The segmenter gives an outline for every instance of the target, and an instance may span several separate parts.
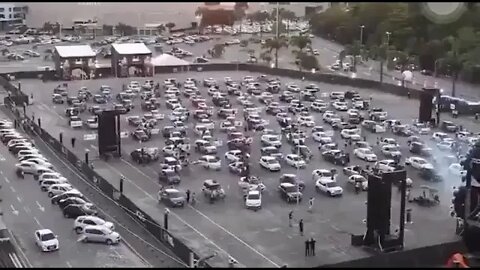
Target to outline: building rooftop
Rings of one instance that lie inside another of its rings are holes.
[[[95,53],[89,45],[73,45],[71,46],[55,46],[55,49],[60,56],[60,57],[64,58],[87,57],[95,57],[96,55]]]
[[[151,54],[152,52],[147,47],[144,43],[115,43],[111,45],[113,49],[120,54],[125,55],[146,54]]]
[[[152,59],[152,64],[155,66],[183,66],[190,65],[190,63],[189,62],[176,57],[168,54],[162,54]]]

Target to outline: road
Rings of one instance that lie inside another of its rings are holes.
[[[77,241],[79,237],[73,230],[73,220],[64,218],[58,206],[52,205],[46,193],[41,191],[38,185],[30,175],[21,180],[17,177],[13,168],[17,161],[15,157],[9,153],[5,146],[1,144],[0,169],[0,177],[2,184],[2,194],[4,210],[4,220],[15,236],[23,251],[33,267],[64,267],[68,268],[77,267],[118,267],[122,266],[133,267],[144,267],[148,265],[134,253],[126,244],[122,243],[116,246],[109,246],[93,244],[85,244]],[[43,228],[51,229],[58,236],[60,243],[60,250],[49,254],[43,253],[35,246],[34,237],[34,231]],[[6,116],[2,114],[2,119]]]
[[[252,168],[252,174],[259,176],[268,187],[263,199],[264,208],[258,212],[252,212],[243,208],[241,194],[236,186],[239,178],[228,173],[224,163],[222,172],[212,172],[192,165],[181,172],[182,177],[181,190],[189,189],[199,194],[203,180],[210,178],[218,180],[227,191],[226,201],[210,205],[201,198],[198,206],[172,210],[169,227],[174,234],[184,239],[188,244],[205,256],[216,250],[223,255],[230,255],[243,265],[269,267],[287,264],[291,266],[312,266],[366,256],[365,252],[350,246],[349,233],[364,233],[364,225],[362,221],[365,217],[365,195],[355,195],[343,175],[338,180],[345,189],[344,198],[332,199],[315,192],[310,174],[313,169],[333,167],[319,158],[316,144],[308,139],[307,144],[314,153],[314,159],[305,170],[295,170],[282,163],[282,173],[267,173],[255,164]],[[159,185],[156,179],[158,168],[155,164],[144,166],[133,165],[128,155],[133,150],[142,146],[153,146],[162,148],[164,140],[156,137],[147,143],[139,143],[127,138],[122,140],[123,158],[119,160],[101,161],[96,157],[97,141],[82,141],[83,134],[93,132],[68,128],[64,115],[65,105],[52,105],[48,95],[41,95],[41,99],[28,108],[28,114],[42,117],[42,125],[54,136],[63,131],[65,144],[70,149],[70,137],[77,137],[77,143],[73,151],[82,157],[88,148],[95,169],[115,186],[119,185],[120,174],[125,176],[124,193],[151,216],[162,224],[164,207],[155,200]],[[459,184],[457,180],[446,177],[444,183],[428,184],[440,189],[441,207],[426,209],[413,205],[415,222],[407,227],[406,246],[412,248],[454,239],[451,233],[455,221],[448,216],[452,187]],[[357,90],[365,97],[373,96],[373,106],[387,109],[390,117],[408,123],[418,115],[418,101],[379,92],[372,89],[354,89],[349,87],[316,83],[323,92]],[[278,183],[278,177],[283,173],[295,173],[307,183],[304,198],[315,197],[315,214],[307,213],[306,201],[297,205],[288,205],[279,199],[275,190]],[[317,238],[321,256],[304,260],[302,255],[303,241],[296,228],[288,228],[287,214],[293,208],[295,220],[304,219],[307,236]],[[204,72],[200,73],[181,73],[156,75],[155,81],[161,81],[172,76],[182,81],[188,77],[204,78],[211,77],[222,80],[226,75],[238,80],[246,75],[258,76],[259,74],[244,72],[229,73],[221,72]],[[69,81],[69,90],[72,95],[83,85],[94,91],[102,84],[110,85],[114,89],[121,89],[121,85],[131,80],[143,82],[142,78]],[[40,88],[37,80],[22,80],[22,88],[26,91],[42,91],[50,93],[57,83],[42,83]],[[478,125],[472,119],[463,117],[455,120],[471,131],[478,131]],[[418,178],[415,171],[408,168],[408,174],[415,182],[412,194],[418,193],[418,187],[426,182]],[[399,195],[395,192],[393,198],[392,213],[399,213]],[[273,116],[265,115],[274,129],[279,129]],[[396,138],[402,146],[402,151],[406,154],[405,138]],[[375,145],[376,135],[368,135],[367,139],[371,145]],[[122,130],[132,130],[126,123],[124,114],[122,120]],[[142,115],[136,100],[136,109],[128,115]],[[294,82],[301,86],[301,81],[283,78],[283,83]],[[254,151],[251,156],[254,161],[259,159],[259,151]],[[367,164],[357,159],[351,154],[353,164]],[[392,214],[394,227],[398,224],[397,214]],[[216,137],[225,142],[225,134],[217,133]],[[315,114],[316,122],[321,125],[321,114]],[[161,113],[170,114],[162,102]],[[254,145],[258,145],[259,136],[254,134]],[[377,146],[375,150],[379,158],[383,158]],[[226,150],[223,146],[219,151],[221,157]],[[223,258],[218,261],[218,266],[226,263]],[[435,231],[431,230],[432,222],[438,227]],[[88,114],[84,113],[81,118],[85,120]],[[335,140],[341,142],[337,132]],[[290,152],[286,144],[283,151]],[[194,123],[190,121],[188,125],[191,129]],[[160,126],[168,125],[167,119]],[[191,158],[198,158],[196,152]],[[446,114],[442,119],[450,119]]]

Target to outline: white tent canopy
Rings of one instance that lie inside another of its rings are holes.
[[[72,45],[68,46],[55,46],[55,49],[61,58],[74,58],[91,57],[95,57],[96,55],[95,53],[89,45]]]
[[[191,64],[189,62],[176,57],[168,54],[161,54],[161,55],[154,57],[151,61],[151,63],[155,66],[187,66]]]
[[[151,54],[151,52],[148,48],[144,43],[113,43],[112,46],[119,54],[124,55],[149,54]]]

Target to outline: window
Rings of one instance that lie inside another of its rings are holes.
[[[12,8],[9,8],[10,13],[12,10]]]
[[[85,220],[84,223],[90,225],[96,225],[96,223],[91,220]]]
[[[5,8],[0,8],[0,12],[4,12],[5,10]]]

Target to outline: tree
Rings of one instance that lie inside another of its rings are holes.
[[[120,23],[118,23],[116,27],[116,30],[119,31],[121,36],[127,36],[134,35],[136,32],[136,28],[132,26],[126,24]]]
[[[170,33],[172,29],[176,26],[175,23],[171,22],[168,23],[164,26],[167,27],[169,30]]]
[[[157,29],[157,34],[160,35],[166,30],[166,29],[165,25],[161,24],[162,25],[157,26],[156,31]]]
[[[343,58],[347,56],[347,55],[351,55],[352,56],[352,60],[351,64],[354,72],[356,72],[357,57],[362,55],[363,49],[363,45],[358,41],[356,41],[352,44],[346,45],[343,51],[339,54],[339,59],[341,55],[342,57],[340,61],[343,65]]]
[[[279,17],[278,21],[283,22],[281,21],[286,20],[287,22],[285,25],[285,31],[287,34],[288,35],[289,34],[289,30],[290,22],[297,19],[295,12],[288,10],[284,8],[279,8],[279,9],[278,13]],[[277,19],[277,8],[274,8],[271,13],[270,16],[271,19],[276,21]],[[276,28],[271,28],[274,29]]]
[[[104,35],[113,35],[113,25],[111,25],[103,24],[102,27],[102,31]]]
[[[279,36],[287,32],[286,29],[286,24],[282,22],[280,22],[279,25],[278,30],[278,34]],[[277,34],[277,22],[275,22],[277,21],[273,22],[272,27],[272,33]]]
[[[288,42],[286,38],[282,37],[277,37],[279,38],[275,38],[267,40],[266,40],[265,44],[262,45],[262,48],[267,49],[268,49],[270,53],[274,50],[275,52],[275,57],[274,55],[275,63],[275,68],[278,68],[278,51],[282,48],[288,48]]]
[[[212,57],[217,58],[219,58],[224,54],[225,50],[225,45],[223,44],[215,44],[212,49]]]
[[[310,47],[312,42],[310,38],[308,36],[302,35],[297,35],[299,36],[295,36],[291,37],[290,41],[290,45],[291,45],[298,48],[302,54],[305,48]]]
[[[264,11],[257,11],[253,13],[248,15],[247,18],[252,21],[260,24],[260,37],[263,37],[263,33],[264,27],[265,22],[270,19],[270,15],[268,12]]]
[[[264,61],[269,65],[270,65],[270,63],[273,59],[271,53],[269,51],[265,51],[260,54],[260,59]]]
[[[297,56],[298,61],[297,61],[300,72],[303,69],[310,70],[315,69],[315,70],[319,69],[319,65],[318,60],[315,56],[311,55],[308,54],[303,52],[299,52]]]

